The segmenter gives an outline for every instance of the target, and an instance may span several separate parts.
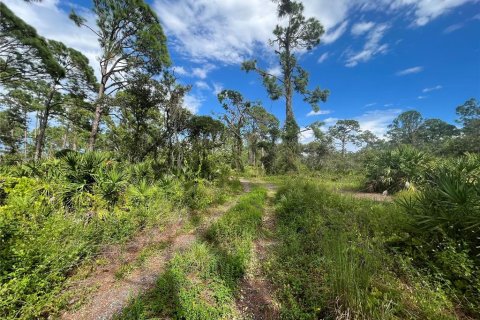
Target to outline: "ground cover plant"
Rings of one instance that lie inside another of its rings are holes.
[[[64,281],[79,265],[95,256],[102,245],[123,242],[145,228],[164,227],[171,221],[193,209],[203,209],[215,203],[224,202],[229,195],[239,191],[239,184],[226,181],[214,183],[198,178],[193,186],[178,179],[166,180],[156,178],[151,163],[146,162],[126,167],[105,154],[96,153],[78,154],[72,152],[63,157],[36,164],[4,168],[0,186],[2,196],[0,210],[1,243],[0,260],[2,300],[0,306],[2,318],[29,318],[43,316],[55,311],[62,303],[59,299]]]
[[[239,280],[243,277],[251,258],[253,240],[257,236],[259,227],[262,221],[263,208],[266,198],[266,189],[256,189],[241,197],[238,203],[206,230],[204,241],[195,244],[184,252],[177,255],[170,261],[164,274],[161,275],[154,290],[133,300],[130,306],[125,309],[118,319],[148,319],[154,317],[166,317],[178,319],[230,319],[238,316],[235,309],[234,299]]]
[[[453,319],[457,317],[456,308],[460,304],[465,312],[469,309],[472,301],[469,294],[452,295],[448,277],[435,276],[429,271],[435,271],[435,262],[427,268],[419,267],[420,260],[409,251],[413,248],[427,255],[431,248],[423,248],[420,243],[424,238],[413,227],[416,218],[395,203],[378,203],[368,200],[360,200],[332,193],[319,182],[305,179],[288,180],[284,187],[278,191],[277,198],[278,235],[280,242],[273,254],[269,271],[278,288],[278,296],[282,303],[282,318],[292,319],[339,318],[366,319]],[[469,283],[478,288],[475,278],[468,275]],[[458,269],[458,263],[456,267],[449,266],[451,273]],[[410,241],[418,242],[412,247]],[[467,265],[475,264],[471,260]]]

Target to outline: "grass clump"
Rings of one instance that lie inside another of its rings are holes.
[[[263,207],[266,197],[266,189],[256,189],[246,195],[241,197],[238,203],[207,229],[204,242],[198,242],[184,252],[176,255],[168,264],[166,272],[159,278],[156,288],[145,295],[135,298],[117,319],[149,319],[157,317],[179,319],[231,319],[237,317],[234,305],[234,295],[239,280],[243,277],[251,258],[252,245],[262,221]]]
[[[407,256],[394,250],[408,235],[407,231],[411,218],[399,207],[394,204],[373,202],[368,200],[358,200],[333,193],[318,183],[304,179],[290,181],[276,193],[278,229],[276,233],[279,242],[273,253],[268,267],[269,275],[278,289],[277,296],[282,305],[281,316],[285,319],[316,319],[320,318],[351,319],[455,319],[453,304],[446,291],[440,289],[425,275],[414,268]]]

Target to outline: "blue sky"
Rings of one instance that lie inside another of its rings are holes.
[[[320,119],[332,125],[336,119],[358,119],[363,127],[381,136],[394,117],[404,110],[416,109],[426,117],[440,118],[453,123],[455,116],[455,107],[471,97],[480,98],[480,0],[305,0],[305,15],[317,17],[327,29],[321,45],[311,52],[300,54],[300,62],[310,73],[310,83],[331,90],[331,95],[327,103],[321,105],[322,114],[310,115],[311,108],[299,99],[295,99],[294,110],[301,127]],[[194,85],[185,102],[190,109],[203,115],[221,112],[215,94],[223,88],[238,90],[248,99],[262,101],[264,106],[282,120],[284,116],[284,101],[271,102],[268,98],[259,78],[253,74],[246,74],[240,70],[240,64],[244,59],[257,58],[260,65],[275,72],[278,66],[267,42],[276,23],[275,4],[265,0],[153,0],[149,2],[158,14],[168,37],[168,43],[176,74],[182,83]],[[89,0],[75,1],[44,0],[39,4],[27,4],[17,0],[3,0],[9,7],[46,37],[58,40],[85,53],[97,70],[95,57],[98,53],[98,46],[93,35],[86,30],[76,28],[68,19],[68,13],[73,7],[93,23],[94,18],[88,8],[92,5]],[[304,140],[309,140],[312,134],[306,133]]]

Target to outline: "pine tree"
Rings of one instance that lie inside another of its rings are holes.
[[[247,72],[254,71],[260,75],[271,99],[276,101],[281,97],[285,98],[286,117],[283,138],[286,155],[286,170],[296,170],[295,163],[299,153],[298,139],[299,128],[294,116],[293,105],[293,96],[295,91],[304,97],[304,101],[310,104],[315,111],[319,110],[318,102],[325,102],[329,94],[329,90],[323,90],[317,87],[312,91],[308,89],[309,79],[309,73],[299,65],[297,58],[298,50],[311,50],[320,44],[320,38],[324,32],[323,27],[317,19],[313,18],[306,19],[303,14],[304,8],[302,3],[289,0],[279,0],[278,5],[278,18],[287,20],[285,26],[277,25],[273,32],[275,38],[270,41],[270,45],[275,48],[275,53],[278,57],[282,73],[279,77],[257,67],[256,60],[245,61],[241,68]]]
[[[129,78],[136,73],[144,73],[152,75],[160,73],[164,66],[169,65],[170,61],[166,43],[166,38],[158,18],[154,12],[144,0],[94,0],[94,12],[97,17],[97,24],[98,30],[87,24],[85,19],[72,12],[70,18],[79,26],[88,28],[98,36],[99,41],[102,52],[99,60],[101,77],[99,86],[95,112],[89,142],[89,149],[93,151],[100,127],[100,122],[105,110],[104,97],[126,86]]]

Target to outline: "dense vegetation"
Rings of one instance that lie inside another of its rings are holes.
[[[396,203],[374,203],[370,200],[360,200],[336,194],[321,183],[306,178],[290,181],[277,193],[278,209],[278,237],[280,242],[272,258],[269,273],[278,288],[278,296],[282,303],[282,317],[288,319],[334,318],[373,319],[452,319],[469,315],[476,318],[479,314],[478,303],[480,297],[478,247],[479,218],[474,205],[459,220],[458,212],[448,210],[463,204],[458,196],[475,181],[468,179],[457,180],[457,190],[446,185],[434,191],[428,187],[424,191],[400,195]],[[464,159],[448,172],[441,174],[449,175],[462,170],[465,162],[474,161],[478,171],[479,163],[477,159]],[[443,215],[432,214],[431,202],[437,204]],[[478,188],[477,193],[462,195],[478,203]],[[459,314],[459,309],[467,314]],[[465,172],[465,178],[470,174]]]
[[[309,73],[300,66],[299,52],[313,50],[325,31],[319,21],[304,16],[302,3],[288,0],[277,1],[279,20],[289,21],[274,28],[271,44],[282,70],[279,77],[259,67],[256,59],[243,62],[241,69],[259,74],[271,100],[285,99],[286,120],[283,125],[257,101],[251,101],[232,88],[217,93],[222,113],[214,116],[191,114],[183,100],[192,88],[176,79],[159,18],[144,0],[94,0],[92,10],[97,19],[94,27],[73,11],[72,22],[97,34],[101,51],[95,71],[85,55],[56,41],[45,39],[1,2],[0,8],[0,319],[30,319],[54,317],[69,304],[68,282],[83,267],[95,263],[105,245],[119,245],[148,230],[162,231],[176,221],[201,216],[207,208],[229,201],[241,192],[240,176],[269,180],[280,187],[275,198],[275,243],[263,268],[279,306],[281,319],[465,319],[480,318],[480,104],[474,97],[458,105],[456,126],[439,119],[426,119],[416,110],[407,110],[392,121],[385,136],[379,138],[352,119],[341,119],[327,129],[321,121],[299,128],[293,109],[294,94],[298,94],[317,112],[330,93],[318,86],[309,90]],[[235,306],[240,282],[250,266],[266,202],[266,191],[260,187],[241,197],[236,205],[208,226],[200,241],[173,256],[153,290],[134,298],[118,319],[142,319],[161,317],[181,319],[224,319],[239,316]],[[349,193],[366,192],[393,195],[391,203],[351,197]],[[312,130],[314,139],[305,145],[298,141],[302,131]]]

